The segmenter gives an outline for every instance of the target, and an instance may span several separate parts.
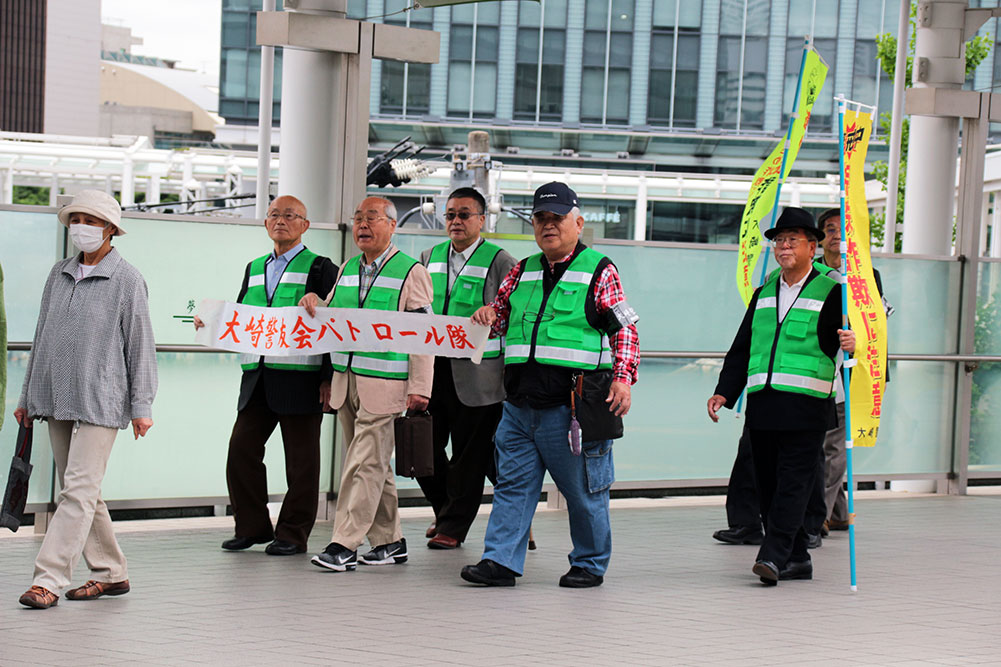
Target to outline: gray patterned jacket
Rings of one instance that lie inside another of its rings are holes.
[[[123,429],[135,418],[151,418],[153,401],[157,388],[157,371],[153,333],[149,314],[147,285],[139,271],[112,249],[80,283],[75,280],[80,261],[79,255],[56,263],[49,275],[43,293],[32,349],[18,406],[25,408],[31,417],[47,417]]]

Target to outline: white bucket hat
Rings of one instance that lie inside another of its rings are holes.
[[[75,195],[71,203],[59,210],[58,215],[59,222],[68,227],[70,215],[75,212],[82,212],[101,219],[114,225],[117,229],[117,235],[123,235],[127,232],[121,226],[121,208],[117,200],[106,192],[95,190],[84,190]]]

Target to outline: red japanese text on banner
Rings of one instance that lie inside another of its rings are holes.
[[[214,300],[203,300],[198,315],[207,325],[196,333],[195,342],[206,346],[229,351],[273,357],[290,357],[338,352],[390,352],[468,358],[477,363],[481,360],[489,333],[488,327],[473,324],[468,317],[462,317],[365,309],[317,308],[315,318],[299,307],[268,308]]]
[[[874,276],[870,252],[870,224],[865,193],[864,174],[866,154],[872,127],[871,113],[848,110],[844,116],[844,152],[846,204],[845,222],[847,270],[846,274],[849,322],[856,335],[855,358],[858,364],[852,369],[850,385],[851,423],[853,433],[848,436],[858,448],[875,446],[880,423],[887,357],[887,339],[886,316]]]

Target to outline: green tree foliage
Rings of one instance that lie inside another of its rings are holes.
[[[50,188],[46,187],[22,186],[15,185],[13,188],[13,203],[20,205],[49,206]]]
[[[877,59],[882,69],[893,82],[895,75],[897,48],[897,37],[889,32],[876,37],[877,51]],[[902,122],[901,145],[901,153],[899,162],[896,221],[899,225],[903,220],[904,195],[907,169],[907,157],[909,134],[909,119],[905,117]],[[991,51],[991,39],[986,36],[977,36],[966,43],[965,53],[966,65],[965,71],[968,78]],[[916,21],[917,3],[911,2],[908,54],[906,61],[905,88],[910,88],[912,84],[912,70],[916,31]],[[874,241],[882,245],[885,228],[885,213],[881,213],[873,217],[871,228],[871,234]],[[874,163],[873,176],[888,190],[889,169],[885,160]],[[879,124],[885,136],[889,136],[891,125],[891,113],[880,114]],[[896,250],[900,251],[901,237],[897,236],[896,241]]]

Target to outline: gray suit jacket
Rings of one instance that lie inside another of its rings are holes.
[[[502,402],[505,397],[503,382],[503,357],[484,359],[478,366],[467,359],[449,359],[458,398],[465,406],[476,407]],[[506,250],[501,250],[496,256],[487,273],[484,289],[486,297],[492,299],[496,294],[504,278],[518,261]],[[428,248],[421,253],[420,260],[423,265],[428,266],[432,248]]]

